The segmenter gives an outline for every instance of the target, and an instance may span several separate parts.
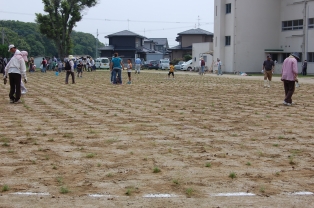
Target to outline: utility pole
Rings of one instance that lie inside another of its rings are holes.
[[[98,56],[98,37],[99,33],[98,35],[98,30],[97,28],[96,39],[96,49],[95,60]]]
[[[200,28],[200,16],[198,16],[198,28]]]

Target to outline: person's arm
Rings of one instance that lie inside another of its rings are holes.
[[[296,59],[295,61],[293,61],[292,67],[294,68],[292,69],[293,71],[294,76],[296,77],[298,73],[297,63]]]
[[[110,71],[114,70],[113,69],[113,63],[111,61],[110,66]]]
[[[274,69],[275,65],[273,61],[272,68],[272,73],[274,73]]]
[[[26,65],[24,59],[20,59],[19,62],[20,60],[20,70],[21,74],[24,79],[24,82],[27,83],[26,69]]]
[[[122,59],[120,63],[121,65],[123,71],[124,69],[124,65]]]

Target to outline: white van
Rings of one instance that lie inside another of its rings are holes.
[[[110,67],[110,63],[109,59],[105,57],[100,57],[102,58],[97,58],[95,62],[95,65],[97,69],[109,69]]]
[[[159,68],[163,70],[168,70],[170,67],[170,63],[169,59],[161,59],[159,62]]]

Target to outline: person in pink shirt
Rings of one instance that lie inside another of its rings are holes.
[[[282,75],[281,79],[283,82],[284,83],[285,97],[283,104],[289,106],[290,106],[293,104],[292,100],[292,96],[295,90],[295,83],[297,76],[298,73],[297,60],[300,60],[299,55],[299,53],[292,53],[289,57],[284,60],[282,67]]]

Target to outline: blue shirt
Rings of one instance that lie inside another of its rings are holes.
[[[116,57],[114,58],[113,58],[111,62],[113,63],[113,69],[116,68],[122,69],[121,62],[122,61],[121,58],[117,57]]]
[[[135,61],[135,64],[141,64],[141,61],[138,57]]]

